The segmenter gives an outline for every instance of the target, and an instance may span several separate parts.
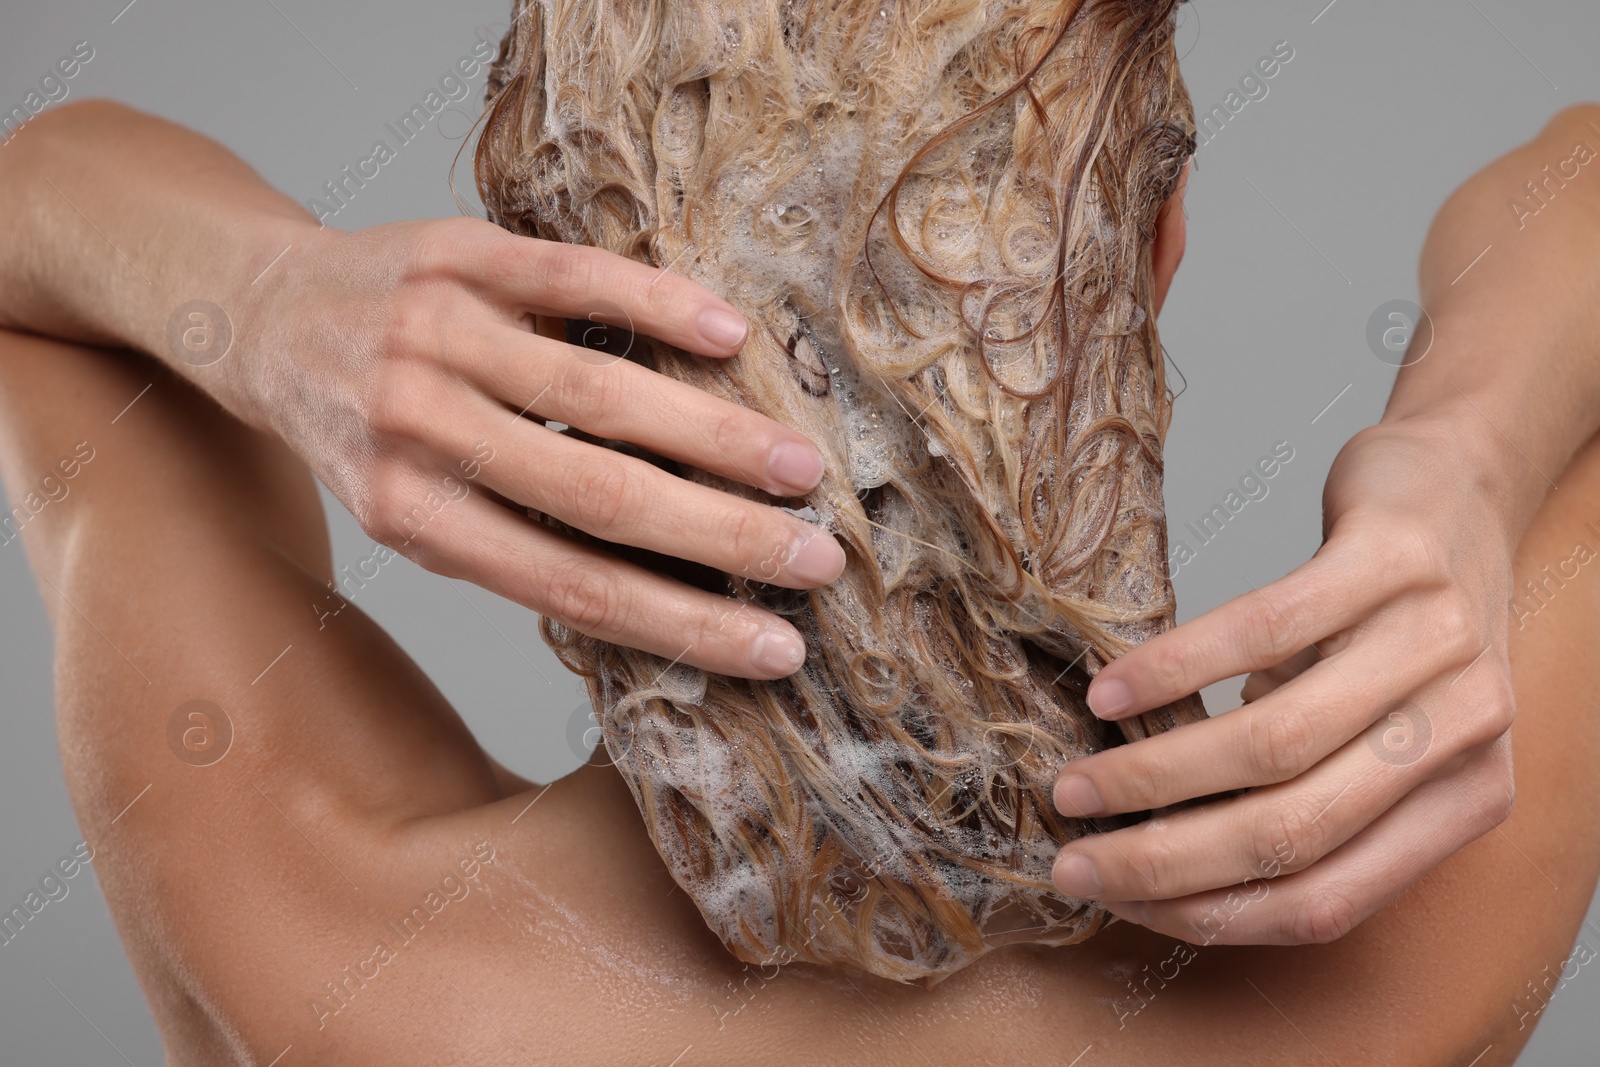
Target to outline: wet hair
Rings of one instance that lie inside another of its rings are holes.
[[[729,362],[700,359],[646,338],[623,337],[626,357],[789,424],[819,443],[827,465],[821,485],[793,506],[837,535],[848,557],[841,579],[815,592],[781,590],[753,575],[679,574],[789,619],[808,641],[809,659],[794,677],[767,683],[724,677],[594,639],[544,619],[544,635],[566,665],[586,678],[609,754],[630,786],[662,858],[728,948],[746,962],[846,964],[899,981],[944,976],[1004,943],[1070,944],[1094,934],[1108,915],[1097,903],[1059,896],[1049,881],[1054,854],[1066,841],[1125,821],[1064,818],[1051,805],[1052,780],[1068,760],[1205,716],[1196,696],[1117,725],[1102,724],[1085,706],[1086,683],[1110,659],[1172,625],[1160,458],[1171,406],[1153,312],[1151,250],[1158,215],[1194,148],[1194,118],[1172,48],[1178,0],[520,0],[494,70],[475,174],[490,218],[515,233],[598,246],[684,274],[730,299],[753,323],[744,353]],[[760,494],[715,476],[684,469],[683,476],[754,499]]]

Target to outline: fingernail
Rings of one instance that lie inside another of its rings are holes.
[[[747,326],[743,317],[736,312],[718,307],[711,307],[704,310],[699,317],[698,324],[702,336],[713,345],[719,347],[734,347],[742,343],[746,336]]]
[[[784,569],[789,577],[812,586],[825,585],[835,580],[841,574],[846,562],[844,551],[835,538],[818,528],[813,527],[800,535]]]
[[[1088,693],[1087,700],[1091,711],[1101,718],[1113,718],[1121,715],[1133,707],[1134,697],[1130,685],[1118,679],[1098,680],[1091,685]]]
[[[1053,871],[1053,881],[1057,889],[1065,896],[1080,898],[1099,898],[1104,891],[1100,878],[1093,862],[1087,857],[1077,854],[1067,854],[1057,859]]]
[[[820,482],[824,468],[823,460],[819,451],[809,444],[787,440],[776,444],[768,455],[768,474],[773,481],[798,493],[810,492]]]
[[[1104,809],[1104,803],[1094,783],[1085,775],[1073,774],[1061,779],[1056,788],[1056,800],[1058,811],[1067,816],[1089,817],[1101,814]]]
[[[752,664],[759,673],[785,678],[796,671],[803,664],[806,654],[805,646],[799,635],[792,630],[773,628],[760,633],[753,643],[751,655]]]

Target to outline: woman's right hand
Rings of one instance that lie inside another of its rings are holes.
[[[520,510],[534,509],[604,540],[661,553],[785,587],[811,588],[834,580],[844,568],[844,552],[827,532],[775,507],[678,478],[641,459],[559,433],[543,421],[567,424],[603,440],[618,440],[781,497],[801,496],[819,483],[822,455],[808,439],[768,418],[629,361],[548,336],[566,318],[632,343],[632,329],[701,356],[736,357],[748,326],[730,305],[683,276],[639,264],[602,250],[519,237],[481,220],[463,218],[386,225],[352,233],[307,227],[251,300],[231,372],[258,421],[277,430],[374,538],[435,572],[472,581],[583,633],[723,674],[763,679],[787,676],[804,662],[805,645],[793,626],[766,611],[683,584],[563,535]]]

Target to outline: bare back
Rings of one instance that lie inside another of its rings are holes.
[[[420,670],[356,607],[318,618],[332,566],[313,481],[282,446],[239,426],[165,373],[90,350],[7,334],[0,337],[5,475],[13,487],[89,439],[96,457],[79,471],[72,508],[45,509],[23,534],[57,628],[57,681],[63,760],[95,869],[176,1064],[541,1064],[952,1063],[1344,1063],[1509,1064],[1549,999],[1543,980],[1562,969],[1596,880],[1595,851],[1569,846],[1600,819],[1594,645],[1600,638],[1600,602],[1580,587],[1559,599],[1513,642],[1518,695],[1516,813],[1348,937],[1329,945],[1286,948],[1191,947],[1120,924],[1073,948],[999,950],[931,989],[804,965],[765,970],[733,961],[668,876],[616,771],[593,764],[543,789],[494,766]],[[1522,548],[1521,570],[1562,554],[1600,493],[1600,450],[1590,446],[1562,479]],[[206,767],[175,758],[166,733],[174,709],[194,699],[227,707],[235,734],[226,757]],[[153,388],[113,425],[110,420],[154,378]]]

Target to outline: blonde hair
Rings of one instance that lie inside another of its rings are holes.
[[[727,947],[746,962],[849,964],[898,981],[945,975],[1002,943],[1068,944],[1092,935],[1107,917],[1099,905],[1055,894],[1049,869],[1061,843],[1124,820],[1077,821],[1053,811],[1052,780],[1067,760],[1205,716],[1196,697],[1112,728],[1086,710],[1084,688],[1102,664],[1172,624],[1161,488],[1161,449],[1170,410],[1153,310],[1150,250],[1157,217],[1194,146],[1192,113],[1173,52],[1176,0],[520,0],[490,83],[491,107],[475,164],[491,219],[517,233],[598,246],[686,274],[734,302],[754,324],[743,354],[724,364],[638,338],[628,357],[796,427],[822,447],[828,473],[803,503],[844,544],[849,564],[837,583],[806,594],[719,574],[708,585],[786,616],[807,638],[810,659],[796,676],[769,684],[711,675],[543,622],[546,638],[566,664],[587,678],[608,748],[671,871]],[[697,471],[683,475],[749,497],[753,491]]]

